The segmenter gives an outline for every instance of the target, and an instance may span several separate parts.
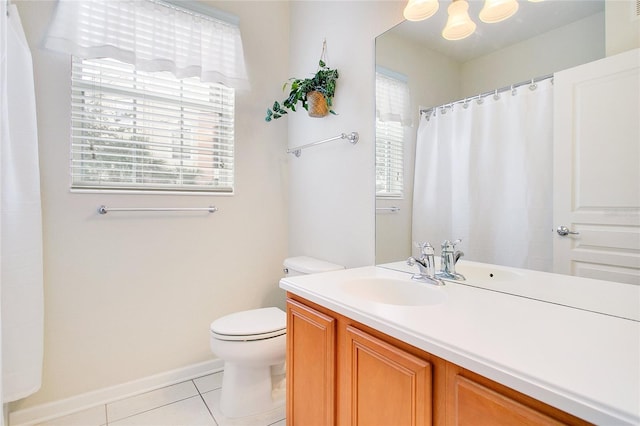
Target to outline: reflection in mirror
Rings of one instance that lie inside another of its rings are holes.
[[[604,1],[570,1],[520,2],[520,10],[509,20],[494,24],[485,24],[476,19],[483,2],[470,1],[469,15],[477,22],[477,31],[465,40],[453,41],[444,40],[440,34],[446,22],[446,8],[441,7],[437,14],[425,21],[402,23],[376,38],[376,64],[379,74],[398,77],[408,85],[410,96],[409,117],[395,121],[394,125],[402,127],[404,134],[404,176],[402,193],[393,198],[379,191],[376,203],[376,264],[398,261],[418,253],[413,243],[425,234],[437,250],[443,239],[464,238],[459,248],[466,253],[464,259],[541,270],[551,270],[551,196],[544,198],[544,207],[510,206],[510,202],[518,192],[518,184],[502,197],[494,191],[500,186],[511,182],[509,171],[499,172],[495,168],[502,164],[517,170],[530,167],[527,178],[543,186],[535,191],[550,192],[551,158],[531,165],[505,155],[515,155],[508,146],[490,154],[482,148],[483,144],[473,145],[463,159],[458,152],[450,152],[447,162],[435,152],[417,152],[430,161],[426,170],[421,171],[420,185],[426,179],[431,179],[428,196],[430,200],[425,210],[414,210],[414,181],[416,157],[416,139],[425,116],[420,116],[419,110],[441,106],[506,87],[605,57],[605,16]],[[544,209],[543,218],[535,219],[536,232],[547,232],[546,237],[539,239],[518,235],[519,223],[500,229],[505,217],[524,218],[530,211]],[[489,203],[498,209],[485,214],[494,221],[476,220],[483,204],[472,207],[464,203],[457,205],[450,203],[452,197],[466,201],[475,195],[494,196]],[[468,177],[464,184],[458,179],[461,173],[468,173],[472,168],[489,180],[483,189],[467,187]],[[377,139],[389,143],[389,136],[383,136],[381,128],[394,119],[385,119],[386,103],[377,100]],[[452,131],[466,126],[474,137],[483,132],[488,136],[485,145],[489,146],[494,138],[491,130],[455,122]],[[509,123],[516,119],[497,117],[496,122]],[[443,115],[437,107],[426,116]],[[380,177],[384,173],[377,170],[377,186],[380,191]],[[377,166],[384,164],[378,151],[376,160]],[[550,106],[547,95],[547,106],[538,107],[549,112]],[[542,81],[538,85],[551,85],[551,79]],[[485,233],[492,237],[484,241],[479,241]],[[496,253],[518,254],[514,256],[497,256]],[[536,260],[532,253],[547,255]],[[526,146],[520,156],[529,157]],[[541,121],[552,121],[548,113]],[[527,118],[528,107],[524,106],[523,115]],[[542,137],[523,135],[522,139]],[[504,143],[514,140],[513,133]],[[493,102],[492,97],[488,96],[486,103]],[[540,129],[534,123],[530,130]],[[461,219],[458,215],[472,212]],[[528,184],[519,193],[526,193]],[[524,250],[520,245],[530,245]],[[507,105],[506,111],[514,109]]]

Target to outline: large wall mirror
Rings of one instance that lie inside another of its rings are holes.
[[[418,111],[443,106],[515,84],[551,75],[556,72],[606,57],[605,2],[601,0],[550,1],[541,2],[519,1],[519,10],[514,16],[500,23],[484,24],[478,18],[483,1],[470,1],[469,15],[478,24],[475,33],[463,40],[449,41],[442,38],[441,32],[447,22],[447,2],[440,1],[440,10],[429,19],[418,22],[405,21],[375,38],[377,75],[390,77],[404,84],[409,89],[408,116],[402,118],[403,162],[402,191],[380,192],[382,177],[377,169],[376,231],[376,264],[403,260],[417,253],[413,232],[420,223],[429,222],[435,227],[449,227],[440,222],[457,213],[436,208],[426,212],[413,212],[416,141],[421,115]],[[448,178],[455,187],[456,161],[437,170],[432,169],[438,165],[432,161],[430,173],[446,181],[433,189],[432,198],[443,201],[450,197],[452,188],[446,184]],[[482,151],[478,150],[475,157],[459,164],[460,169],[467,169],[471,163],[476,167],[491,169],[492,164],[484,165]],[[509,243],[501,247],[485,247],[485,251],[507,250],[514,251],[519,237],[511,231],[506,233]],[[536,166],[531,173],[535,179],[548,180],[553,168],[549,165]],[[377,96],[377,120],[386,113],[381,110],[379,90]],[[555,232],[550,224],[544,223],[544,232]],[[465,259],[483,261],[472,254],[466,254]],[[431,241],[439,253],[440,238]],[[446,237],[454,240],[460,236],[451,234]],[[551,247],[540,247],[536,250],[549,251]],[[479,224],[466,223],[465,226],[484,226]],[[380,153],[376,153],[376,163],[380,162]],[[510,159],[506,156],[501,162],[509,163]],[[510,155],[504,149],[499,155]],[[460,248],[466,252],[464,240]],[[525,85],[517,90],[528,90]],[[543,265],[539,269],[549,269]]]

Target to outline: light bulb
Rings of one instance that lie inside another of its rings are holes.
[[[480,12],[479,16],[480,20],[486,23],[495,23],[500,22],[512,16],[517,12],[519,5],[516,0],[485,0],[484,6]]]
[[[418,21],[426,19],[434,15],[439,8],[439,4],[438,0],[409,0],[404,10],[403,14],[405,18],[410,21]]]
[[[474,32],[476,28],[476,24],[470,19],[468,12],[469,5],[466,0],[453,0],[450,6],[449,4],[448,11],[449,17],[446,25],[442,32],[443,37],[448,40],[458,40],[466,38]]]

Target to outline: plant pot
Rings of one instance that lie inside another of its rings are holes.
[[[308,113],[310,117],[318,118],[325,117],[329,112],[329,110],[326,99],[324,98],[323,94],[317,91],[312,91],[307,93]]]

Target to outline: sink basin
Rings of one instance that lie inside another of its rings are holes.
[[[476,265],[470,264],[458,264],[456,267],[456,272],[460,273],[466,278],[466,282],[473,284],[475,282],[500,281],[510,281],[520,279],[523,275],[517,272],[505,269],[501,269],[500,267]]]
[[[417,306],[430,305],[442,303],[446,299],[446,295],[441,288],[431,284],[415,282],[408,279],[403,280],[399,279],[371,277],[373,278],[363,278],[351,280],[344,283],[343,287],[346,292],[354,296],[362,298],[373,302],[392,305]]]

